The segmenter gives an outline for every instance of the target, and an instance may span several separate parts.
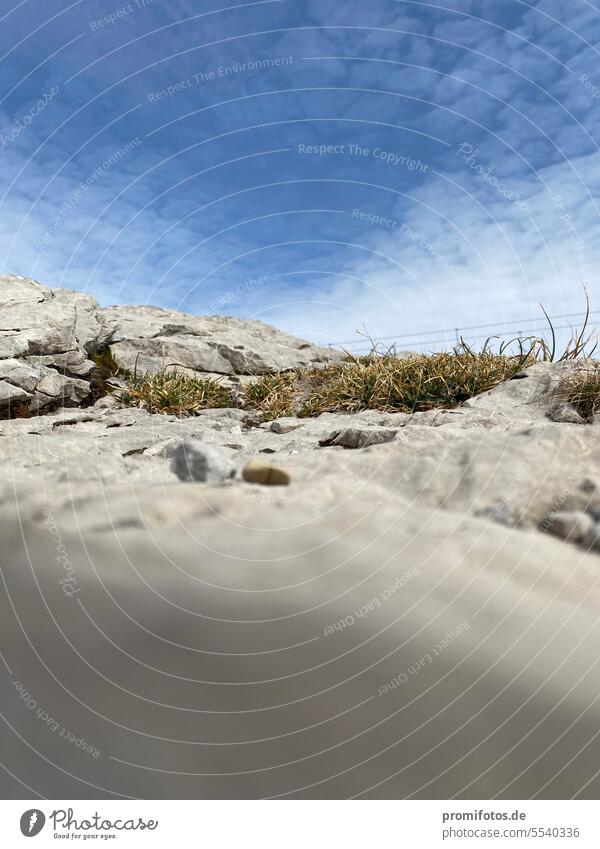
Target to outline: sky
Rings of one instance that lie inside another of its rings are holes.
[[[151,304],[192,313],[257,318],[308,339],[361,351],[373,340],[402,349],[436,350],[451,347],[459,334],[477,347],[487,335],[517,335],[543,331],[541,303],[560,329],[578,321],[585,305],[584,286],[599,316],[595,269],[599,267],[600,151],[600,7],[587,0],[444,0],[434,3],[405,0],[269,0],[235,4],[219,0],[75,0],[1,0],[0,11],[0,273],[25,275],[51,286],[87,291],[103,303]]]

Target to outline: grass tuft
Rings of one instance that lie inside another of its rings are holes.
[[[427,355],[416,355],[400,358],[388,355],[360,357],[331,366],[310,375],[312,386],[299,411],[299,416],[311,416],[326,412],[357,412],[370,409],[385,412],[417,412],[441,408],[452,408],[508,379],[536,360],[532,352],[510,356],[491,353],[487,347],[482,352],[474,353],[462,342],[454,351]]]
[[[276,374],[263,375],[256,381],[245,385],[243,395],[243,404],[246,408],[260,411],[267,420],[278,418],[284,416],[292,415],[294,406],[295,388],[299,375],[296,371]]]
[[[591,360],[587,360],[576,365],[571,374],[561,380],[556,392],[556,396],[559,400],[571,405],[585,420],[591,421],[600,409],[600,362]]]
[[[164,370],[157,374],[130,375],[125,388],[118,390],[115,394],[123,406],[141,408],[153,413],[173,414],[183,416],[192,415],[196,410],[203,409],[235,406],[231,393],[215,380],[190,377],[175,371]]]

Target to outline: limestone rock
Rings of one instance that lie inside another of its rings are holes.
[[[83,293],[49,288],[30,279],[9,275],[0,277],[0,358],[8,358],[38,355],[44,356],[57,355],[62,356],[72,351],[75,358],[83,352],[91,353],[107,341],[111,333],[99,315],[96,302],[92,297]]]
[[[139,371],[158,372],[166,365],[174,365],[199,372],[232,375],[256,375],[327,363],[342,358],[342,354],[327,348],[322,348],[287,334],[259,321],[249,321],[220,316],[199,317],[148,306],[113,306],[99,312],[107,326],[113,327],[111,350],[115,359],[121,368],[133,370],[136,364]]]
[[[20,397],[12,396],[10,392],[4,394],[5,403],[23,400],[32,411],[38,411],[52,405],[77,406],[90,395],[91,390],[90,385],[87,381],[65,375],[52,368],[42,365],[35,367],[28,360],[6,359],[0,359],[0,380],[5,384],[9,384],[20,390]]]
[[[3,380],[0,380],[0,408],[4,408],[16,403],[22,403],[30,401],[33,397],[32,394],[18,386],[14,385]]]

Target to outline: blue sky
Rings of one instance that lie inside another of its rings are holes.
[[[400,340],[400,347],[445,347],[459,326],[473,340],[489,331],[539,330],[540,300],[553,316],[581,313],[585,283],[596,309],[594,270],[599,266],[600,11],[589,0],[441,0],[435,4],[402,0],[271,0],[233,5],[220,0],[11,1],[0,6],[0,134],[1,272],[31,276],[47,284],[88,291],[104,303],[150,303],[195,313],[219,313],[258,318],[317,341],[362,343],[357,331]]]

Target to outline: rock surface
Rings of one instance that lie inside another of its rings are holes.
[[[65,798],[451,798],[598,798],[597,631],[600,596],[600,427],[555,413],[553,390],[570,364],[537,364],[515,379],[452,410],[407,415],[371,412],[259,423],[242,410],[209,410],[185,419],[99,405],[51,409],[44,415],[0,421],[0,532],[2,536],[0,614],[1,711],[6,727],[0,788],[4,799],[35,795]],[[246,332],[262,359],[253,360],[249,341],[238,361],[227,328],[204,319],[168,318],[160,311],[97,310],[85,296],[56,292],[10,277],[2,311],[2,374],[0,401],[11,393],[31,405],[48,397],[79,405],[89,355],[98,344],[129,345],[150,327],[149,364],[163,338],[199,354],[194,366],[239,370],[286,364],[275,330],[262,341],[254,324]],[[289,485],[268,488],[242,479],[201,483],[182,482],[171,466],[184,441],[213,448],[227,468],[241,469],[257,456],[289,474]],[[320,356],[316,351],[291,346],[286,357]]]
[[[120,368],[132,370],[137,366],[139,371],[158,372],[167,364],[201,372],[230,375],[255,375],[330,362],[342,355],[327,348],[321,348],[277,330],[259,321],[246,321],[234,318],[218,316],[198,317],[147,306],[108,307],[100,311],[103,321],[113,328],[111,350]]]

